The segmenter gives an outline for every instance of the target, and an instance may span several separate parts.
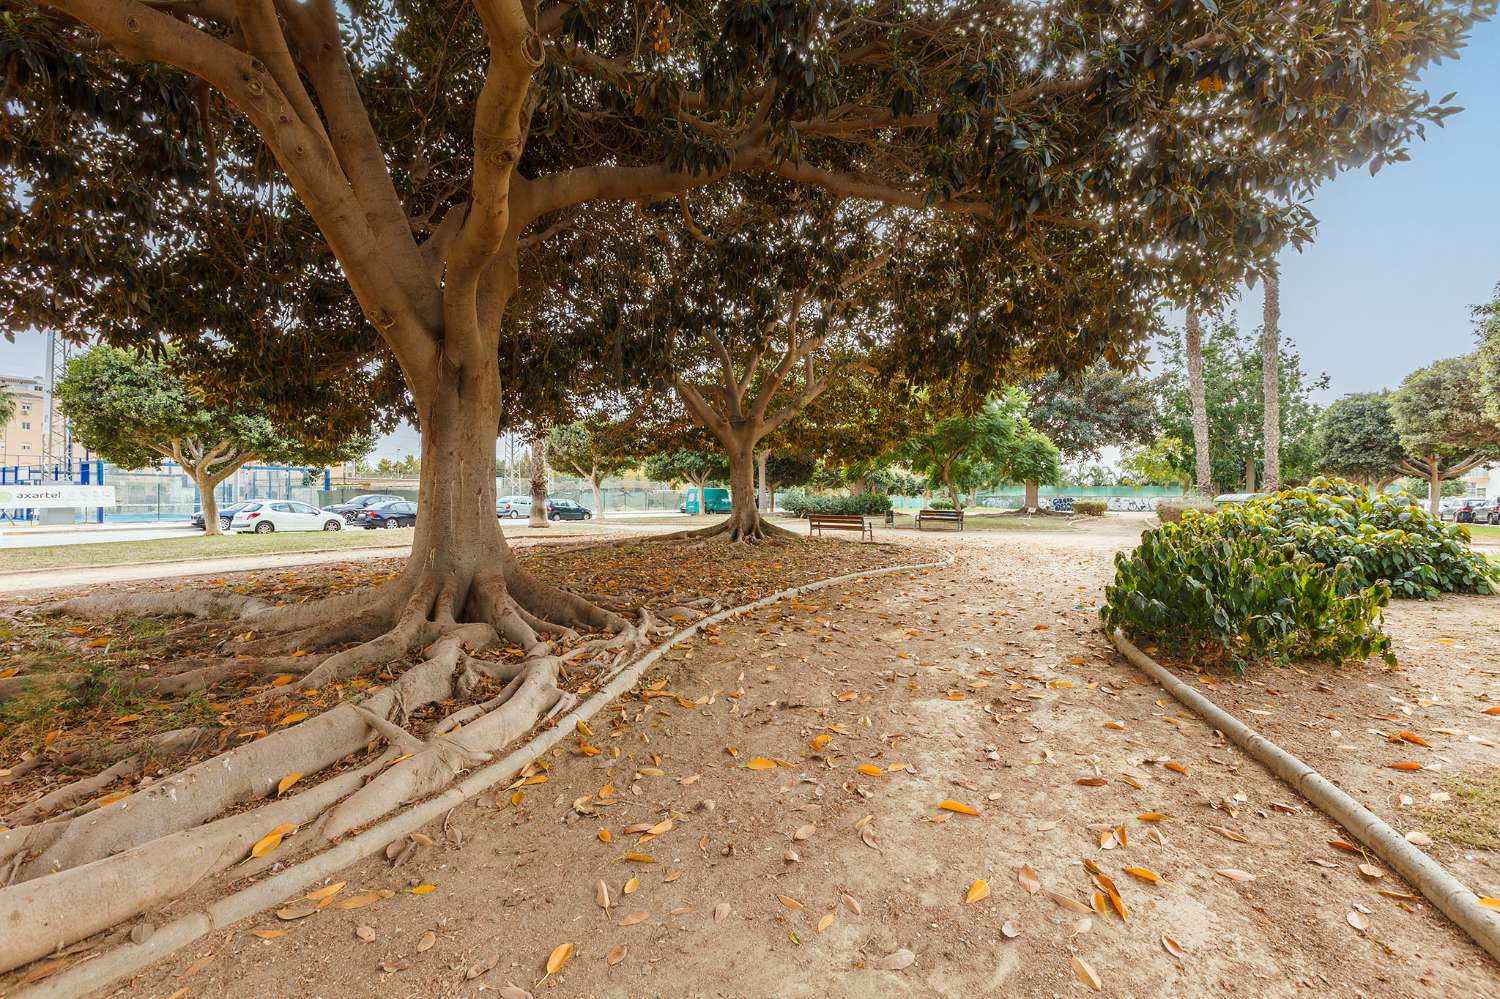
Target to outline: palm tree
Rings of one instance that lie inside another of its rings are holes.
[[[1263,358],[1263,431],[1264,459],[1263,490],[1272,494],[1281,488],[1280,454],[1279,357],[1279,269],[1273,260],[1264,276],[1264,314],[1262,350]]]
[[[1204,378],[1201,332],[1196,308],[1190,307],[1187,313],[1185,331],[1188,375],[1191,401],[1197,488],[1200,495],[1207,497],[1213,495],[1206,394]]]

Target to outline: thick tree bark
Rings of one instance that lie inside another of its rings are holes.
[[[1429,501],[1429,512],[1435,518],[1440,517],[1440,504],[1442,483],[1444,479],[1441,468],[1441,460],[1435,455],[1427,459],[1428,471]]]
[[[1213,495],[1209,431],[1203,365],[1201,332],[1198,315],[1195,309],[1190,308],[1187,313],[1185,328],[1185,342],[1193,427],[1197,489],[1200,495],[1207,497]]]
[[[546,449],[545,438],[539,429],[532,443],[532,469],[530,483],[531,508],[528,526],[544,528],[549,527],[546,508],[548,486],[546,466]]]
[[[1252,493],[1256,491],[1256,476],[1257,474],[1256,463],[1253,455],[1246,455],[1244,460],[1245,478],[1245,490]]]
[[[1031,513],[1039,510],[1039,483],[1035,481],[1027,481],[1023,484],[1025,493],[1023,503],[1023,511],[1027,513]]]
[[[767,479],[767,466],[769,455],[769,449],[759,451],[756,456],[756,462],[758,473],[758,486],[759,508],[767,515],[773,512],[772,500]]]
[[[217,498],[215,494],[217,483],[199,474],[193,474],[192,478],[200,494],[205,536],[218,536],[223,534],[218,514]]]
[[[1279,378],[1280,371],[1279,336],[1280,303],[1279,298],[1279,271],[1274,261],[1264,276],[1264,323],[1262,348],[1263,356],[1263,418],[1264,464],[1263,487],[1266,492],[1275,493],[1281,488]]]
[[[591,470],[588,479],[593,497],[595,507],[594,512],[596,516],[602,519],[605,511],[605,499],[601,478],[596,470]]]
[[[952,475],[951,468],[951,460],[942,466],[942,476],[954,510],[959,510],[963,509],[961,497]]]

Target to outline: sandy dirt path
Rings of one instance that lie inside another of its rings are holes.
[[[835,589],[728,624],[707,640],[674,651],[637,694],[595,720],[596,757],[559,749],[543,781],[459,807],[403,867],[375,858],[344,871],[339,897],[386,888],[395,893],[368,906],[282,922],[272,913],[206,939],[111,994],[158,997],[430,997],[500,995],[508,983],[542,997],[1085,996],[1090,973],[1107,996],[1431,997],[1497,995],[1497,966],[1425,902],[1379,894],[1411,891],[1391,873],[1374,882],[1357,871],[1358,858],[1327,847],[1340,830],[1122,663],[1098,632],[1096,610],[1113,551],[1131,531],[1062,535],[1003,532],[920,538],[957,551],[953,567]],[[1085,860],[1112,878],[1129,918],[1098,904]],[[549,951],[568,942],[575,950],[560,972],[540,982]],[[1336,689],[1365,679],[1353,671],[1325,677]],[[940,809],[945,798],[973,808],[977,817]],[[979,878],[990,895],[964,904]],[[1132,867],[1161,876],[1152,884],[1125,871]],[[612,907],[596,904],[601,881]]]

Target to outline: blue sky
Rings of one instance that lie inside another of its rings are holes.
[[[1457,90],[1455,102],[1466,109],[1411,149],[1411,162],[1390,165],[1373,178],[1364,170],[1347,173],[1324,185],[1310,206],[1320,220],[1316,241],[1301,252],[1287,251],[1282,258],[1282,327],[1303,351],[1305,369],[1330,375],[1329,399],[1346,392],[1393,387],[1410,371],[1436,359],[1471,352],[1475,343],[1469,308],[1490,299],[1500,276],[1500,22],[1491,21],[1477,27],[1461,57],[1430,69],[1423,82],[1435,98]],[[44,339],[39,335],[20,335],[15,345],[0,339],[0,372],[29,375],[44,372]],[[416,434],[404,428],[378,445],[377,454],[395,456],[417,451]],[[1261,302],[1259,288],[1245,292],[1236,304],[1246,328],[1258,324]]]

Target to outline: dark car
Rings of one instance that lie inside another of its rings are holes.
[[[366,507],[354,513],[350,523],[367,529],[407,527],[416,526],[417,504],[406,500],[396,499],[390,501]]]
[[[548,520],[583,520],[592,518],[592,512],[572,500],[560,499],[553,500],[549,499],[546,507]]]
[[[227,506],[219,507],[218,514],[221,530],[227,532],[232,522],[234,514],[247,506],[248,502],[239,502]],[[190,526],[200,530],[205,528],[203,511],[200,509],[195,511],[190,518]]]
[[[1458,504],[1455,517],[1456,521],[1460,523],[1472,523],[1485,521],[1488,517],[1489,505],[1485,499],[1472,497],[1464,499]]]
[[[322,508],[327,511],[341,514],[347,523],[354,524],[356,520],[355,514],[372,506],[393,502],[402,501],[402,497],[388,494],[360,494],[342,503],[330,505]]]

